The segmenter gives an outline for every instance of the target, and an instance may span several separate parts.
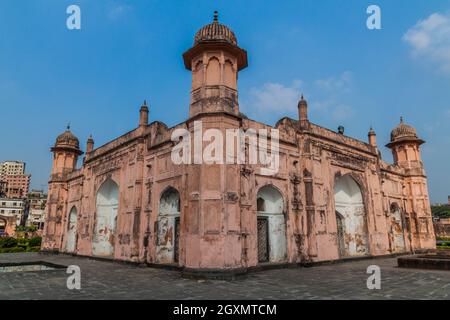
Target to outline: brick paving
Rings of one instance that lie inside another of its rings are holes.
[[[173,271],[69,256],[34,253],[17,253],[15,254],[0,254],[0,263],[34,261],[43,261],[64,265],[78,265],[81,269],[81,290],[69,290],[66,285],[67,275],[65,269],[48,271],[0,273],[0,299],[213,299],[376,299],[450,299],[450,272],[398,268],[395,258],[372,259],[303,268],[278,269],[252,273],[233,281],[205,280],[196,280],[181,278],[179,271]],[[380,265],[382,278],[380,290],[368,290],[366,284],[368,275],[366,271],[369,265]]]

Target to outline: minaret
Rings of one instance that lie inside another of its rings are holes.
[[[402,192],[404,199],[404,204],[405,216],[408,220],[407,226],[410,225],[409,230],[411,237],[411,248],[424,248],[435,249],[436,243],[433,227],[432,216],[428,191],[427,180],[420,153],[420,146],[426,142],[418,138],[415,128],[404,123],[402,116],[399,125],[391,131],[391,142],[385,145],[392,150],[395,165],[399,166],[404,171],[403,188]],[[415,225],[414,229],[411,225]]]
[[[46,207],[46,223],[43,236],[42,250],[56,250],[60,251],[62,249],[63,233],[65,222],[64,218],[67,212],[68,188],[68,175],[75,170],[78,158],[83,153],[79,147],[79,141],[70,130],[69,124],[66,131],[57,137],[55,144],[51,149],[53,156],[53,162],[50,180],[48,186],[48,199]]]
[[[189,117],[192,117],[200,113],[219,112],[223,112],[239,114],[237,86],[238,72],[248,66],[246,51],[238,47],[236,36],[227,26],[223,25],[218,22],[218,14],[216,10],[212,23],[205,26],[196,33],[194,41],[194,46],[184,53],[183,56],[185,67],[192,72],[192,83],[190,109]]]
[[[140,109],[139,126],[140,127],[144,127],[148,125],[148,117],[149,111],[146,100],[144,100],[144,102]]]
[[[86,154],[88,154],[93,151],[94,145],[94,141],[92,135],[93,134],[91,134],[88,139],[86,145]]]
[[[72,172],[76,167],[77,161],[79,156],[83,153],[79,147],[79,142],[78,138],[74,136],[70,129],[70,125],[68,125],[66,131],[57,137],[55,144],[51,149],[53,156],[52,177],[55,175],[61,176],[64,174]]]
[[[412,169],[416,168],[419,169],[423,168],[420,153],[420,145],[426,142],[418,138],[416,131],[413,127],[408,125],[404,123],[402,116],[400,119],[400,123],[397,127],[392,130],[391,135],[391,142],[385,146],[392,150],[394,164],[408,169]]]
[[[298,107],[299,119],[300,123],[302,126],[307,123],[308,123],[308,112],[307,108],[308,108],[307,102],[304,98],[303,93],[301,96],[300,102],[299,100]]]
[[[376,148],[377,148],[376,134],[372,127],[370,127],[370,129],[368,133],[368,140],[370,145]]]

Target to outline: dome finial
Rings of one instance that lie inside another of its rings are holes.
[[[403,116],[401,116],[400,118],[400,122],[402,125],[403,121]]]
[[[214,16],[213,20],[214,22],[218,22],[218,11],[216,11],[218,10],[214,11]]]
[[[71,130],[70,129],[70,122],[68,122],[66,129],[67,127],[67,131]]]

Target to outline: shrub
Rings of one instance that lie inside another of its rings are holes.
[[[28,246],[29,240],[24,238],[18,238],[17,241],[17,245],[20,246],[24,246],[24,247]]]
[[[42,241],[42,237],[34,237],[30,239],[29,238],[28,245],[30,247],[40,247]]]
[[[26,251],[29,252],[39,252],[40,250],[40,246],[35,246],[33,247],[28,247]]]
[[[25,252],[26,250],[25,248],[21,247],[14,247],[10,248],[4,248],[0,249],[0,252],[3,253],[10,253]]]
[[[37,231],[37,226],[33,225],[29,226],[26,226],[28,227],[22,226],[16,226],[15,231],[18,232],[33,232]]]
[[[0,239],[0,248],[9,248],[16,247],[18,243],[17,239],[10,237],[7,237]]]
[[[26,250],[25,248],[21,247],[12,247],[14,248],[10,248],[9,252],[12,253],[21,252],[25,252]]]

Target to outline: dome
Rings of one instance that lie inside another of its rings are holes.
[[[219,23],[218,20],[218,14],[216,10],[214,13],[214,19],[212,23],[205,26],[200,29],[196,34],[194,40],[194,45],[205,42],[226,42],[235,46],[237,46],[237,39],[234,33],[231,29],[226,26]]]
[[[55,147],[69,147],[79,149],[79,141],[77,137],[70,131],[70,127],[68,126],[66,131],[58,136],[56,140]]]
[[[417,136],[416,129],[411,126],[406,124],[403,122],[403,118],[401,118],[400,123],[399,125],[392,130],[391,135],[391,142],[392,142],[406,138],[412,138],[417,139],[418,137]]]

